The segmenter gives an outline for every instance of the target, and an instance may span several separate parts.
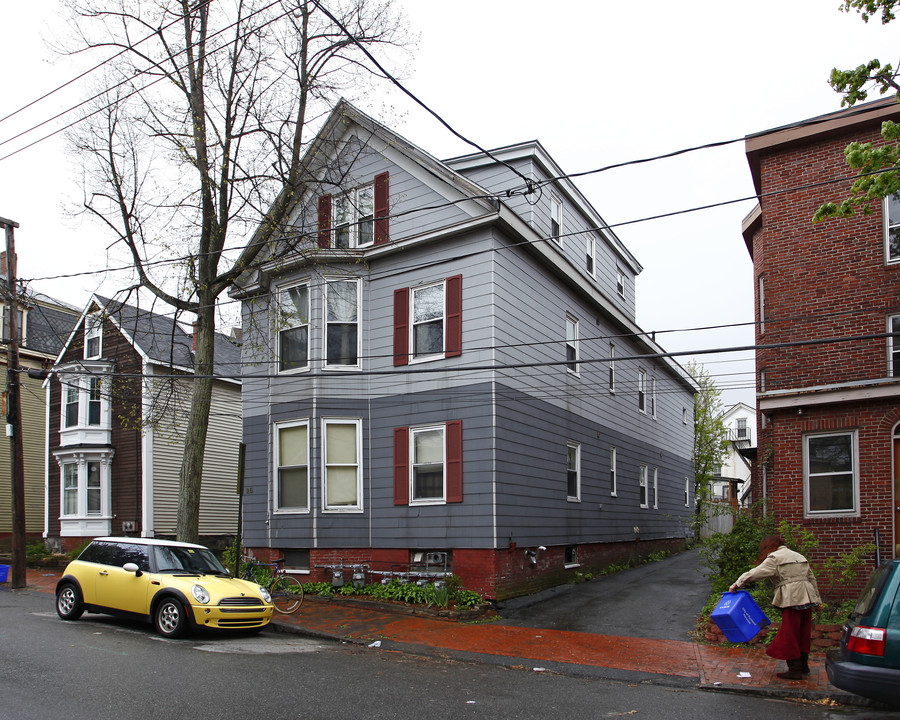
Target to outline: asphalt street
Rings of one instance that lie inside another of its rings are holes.
[[[747,696],[703,692],[695,689],[570,676],[523,667],[505,667],[411,654],[265,632],[257,636],[204,635],[181,640],[163,640],[146,624],[90,615],[76,622],[63,622],[55,616],[52,596],[42,592],[3,590],[0,597],[0,716],[4,720],[44,720],[61,716],[70,720],[111,720],[115,718],[217,720],[302,717],[311,720],[351,717],[367,720],[420,720],[424,717],[496,720],[545,720],[549,717],[610,718],[626,717],[683,720],[765,717],[769,720],[843,720],[885,718],[889,715]]]

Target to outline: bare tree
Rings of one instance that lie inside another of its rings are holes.
[[[371,79],[361,47],[382,46],[395,61],[405,59],[408,43],[405,22],[388,0],[327,0],[297,0],[68,0],[76,40],[72,52],[99,52],[108,57],[103,91],[89,116],[71,138],[85,165],[85,209],[101,221],[128,250],[139,285],[180,311],[197,314],[195,376],[182,469],[177,531],[180,540],[197,541],[200,489],[214,371],[214,336],[217,301],[231,284],[286,227],[290,210],[305,188],[302,158],[310,127],[338,96],[360,94]]]

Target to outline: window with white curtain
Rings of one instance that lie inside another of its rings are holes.
[[[359,326],[360,300],[359,296],[360,284],[357,279],[325,279],[325,302],[326,326],[325,337],[326,367],[359,368]]]

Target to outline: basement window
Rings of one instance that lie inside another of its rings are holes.
[[[565,547],[565,567],[570,568],[579,567],[580,565],[578,561],[578,551],[577,546],[573,545]]]

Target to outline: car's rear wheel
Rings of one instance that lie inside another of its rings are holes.
[[[158,633],[164,637],[171,638],[177,638],[185,635],[188,628],[188,622],[184,606],[174,598],[165,598],[157,605],[154,617],[155,626]]]
[[[72,583],[64,583],[58,590],[56,596],[56,607],[59,617],[64,620],[76,620],[80,618],[84,611],[83,603],[78,588]]]

